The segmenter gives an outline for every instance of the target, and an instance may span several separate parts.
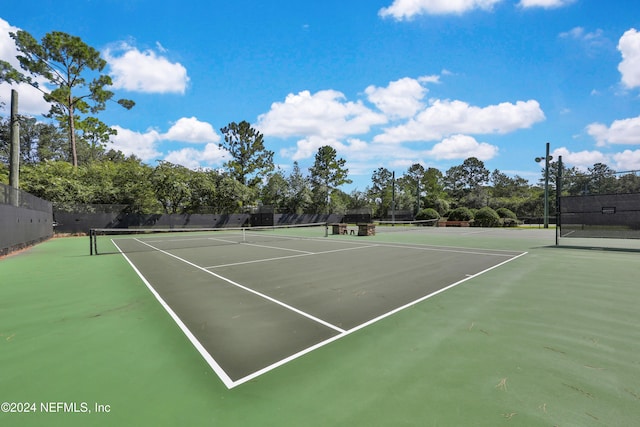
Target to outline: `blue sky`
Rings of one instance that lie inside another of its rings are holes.
[[[113,104],[99,117],[119,131],[111,146],[152,164],[161,159],[191,167],[219,168],[226,159],[219,129],[231,122],[248,121],[265,135],[266,148],[275,152],[275,161],[287,174],[296,160],[305,171],[320,146],[331,145],[346,162],[353,183],[342,188],[365,190],[375,169],[383,166],[401,176],[413,162],[445,171],[473,155],[482,160],[487,168],[537,181],[541,170],[533,159],[544,154],[545,142],[550,142],[554,156],[562,155],[566,164],[584,169],[600,161],[617,170],[640,169],[640,4],[635,0],[367,0],[304,2],[297,0],[259,1],[252,0],[172,2],[155,0],[31,0],[28,5],[0,10],[0,57],[15,64],[15,47],[7,32],[25,30],[39,39],[47,32],[60,31],[75,35],[102,52],[114,81],[115,96],[133,99],[137,105],[129,112]],[[48,110],[38,92],[19,86],[21,112],[36,116]],[[10,87],[1,84],[0,100],[8,104]]]

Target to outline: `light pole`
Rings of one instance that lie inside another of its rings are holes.
[[[544,228],[548,228],[548,224],[549,220],[548,218],[549,204],[549,189],[548,191],[549,183],[549,163],[553,157],[549,155],[550,145],[549,141],[546,144],[546,154],[544,158],[538,157],[535,158],[535,161],[539,163],[543,160],[545,161],[545,175],[544,198]]]
[[[393,171],[392,174],[392,206],[391,204],[392,212],[392,226],[395,226],[395,171]]]

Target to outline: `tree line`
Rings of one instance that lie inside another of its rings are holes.
[[[118,151],[106,149],[104,144],[79,133],[76,143],[78,166],[74,167],[65,130],[51,123],[41,123],[30,117],[20,117],[20,128],[21,189],[52,202],[58,209],[73,209],[76,205],[99,204],[121,205],[125,211],[141,213],[233,213],[246,212],[264,204],[281,213],[345,213],[355,210],[367,211],[377,218],[389,218],[393,212],[403,212],[412,217],[425,209],[433,209],[440,217],[457,208],[467,208],[473,211],[488,207],[495,210],[507,209],[520,218],[543,217],[543,168],[539,183],[533,185],[520,176],[511,177],[497,170],[489,171],[479,159],[471,157],[443,172],[435,168],[414,164],[395,178],[392,170],[381,167],[372,172],[370,185],[363,190],[356,190],[346,193],[340,187],[351,182],[345,162],[330,145],[318,148],[313,166],[304,171],[296,161],[288,171],[274,167],[273,152],[266,148],[263,135],[251,127],[249,122],[231,123],[220,130],[224,140],[220,145],[230,156],[220,169],[191,169],[164,161],[152,167],[134,156],[126,156]],[[633,174],[619,175],[607,165],[597,163],[585,173],[573,168],[563,168],[563,195],[640,192],[640,176]],[[9,140],[9,118],[0,119],[0,182],[8,183]],[[558,162],[550,162],[551,209],[553,213]]]
[[[47,33],[40,42],[26,32],[10,33],[16,44],[21,71],[0,59],[0,81],[26,83],[40,89],[38,81],[46,80],[52,91],[43,91],[43,97],[51,106],[48,124],[26,116],[20,116],[21,188],[53,203],[58,209],[72,209],[76,205],[101,204],[122,205],[128,212],[151,213],[239,213],[267,204],[280,213],[345,213],[351,210],[365,210],[377,218],[389,218],[392,212],[403,212],[412,217],[428,209],[432,215],[447,216],[453,210],[463,208],[471,212],[482,209],[507,211],[520,218],[542,217],[544,191],[541,182],[533,185],[520,176],[511,177],[497,170],[489,171],[479,159],[471,157],[443,172],[435,168],[414,164],[396,178],[394,171],[381,167],[372,172],[370,187],[346,194],[340,187],[351,182],[345,162],[331,146],[320,147],[315,155],[314,164],[304,172],[295,161],[289,171],[275,168],[272,152],[265,147],[264,136],[245,121],[231,123],[220,130],[224,140],[220,145],[230,156],[219,170],[194,170],[164,161],[152,166],[145,164],[137,157],[106,149],[108,140],[116,131],[96,117],[115,96],[109,89],[111,77],[101,73],[106,64],[97,50],[85,44],[80,38],[59,32]],[[563,169],[563,195],[621,192],[640,192],[640,178],[635,174],[618,175],[605,164],[597,163],[584,174],[575,168]],[[0,118],[0,182],[8,183],[10,118]],[[558,164],[551,161],[549,173],[552,185],[551,208],[553,213]],[[136,105],[132,100],[120,99],[115,102],[128,109]]]

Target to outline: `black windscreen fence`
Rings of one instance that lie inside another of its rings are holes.
[[[627,194],[604,194],[560,197],[559,202],[559,238],[596,238],[619,239],[640,239],[640,193],[631,193]]]
[[[10,186],[0,184],[0,256],[35,244],[51,238],[53,233],[52,203]]]

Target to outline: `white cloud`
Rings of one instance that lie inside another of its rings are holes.
[[[112,126],[118,133],[110,138],[111,144],[108,148],[112,148],[121,151],[126,155],[134,155],[145,161],[152,161],[158,159],[162,154],[157,149],[155,144],[161,140],[160,134],[154,130],[150,130],[144,133],[137,132],[117,126]]]
[[[587,131],[597,142],[597,146],[604,146],[608,144],[640,144],[640,116],[637,117],[619,120],[615,120],[610,127],[600,123],[594,123],[587,126]]]
[[[557,157],[562,156],[563,164],[566,166],[573,166],[580,170],[585,171],[590,167],[597,163],[602,163],[606,164],[610,161],[607,155],[599,151],[590,151],[586,150],[578,152],[571,152],[566,147],[562,147],[554,150],[551,154],[555,162],[559,158]]]
[[[382,18],[390,16],[397,20],[410,19],[415,16],[425,14],[435,15],[452,14],[461,14],[475,9],[490,10],[498,3],[503,0],[394,0],[390,7],[380,9],[379,14]]]
[[[386,123],[386,117],[367,108],[360,102],[346,102],[344,94],[333,90],[325,90],[312,94],[308,91],[288,95],[284,102],[277,102],[272,104],[270,111],[259,116],[256,127],[265,135],[277,137],[307,136],[312,135],[321,137],[338,139],[350,135],[364,134],[370,131],[371,126]]]
[[[161,133],[153,128],[143,133],[134,131],[117,126],[112,127],[117,130],[118,134],[111,137],[111,148],[122,151],[126,155],[134,155],[145,161],[154,161],[162,158],[164,155],[157,146],[164,141],[183,143],[206,143],[203,149],[187,148],[171,151],[166,155],[165,160],[188,167],[194,168],[220,164],[228,153],[223,149],[219,147],[220,136],[215,133],[212,126],[208,123],[199,121],[195,117],[178,119],[166,133]]]
[[[615,163],[615,169],[619,171],[640,170],[640,150],[625,150],[624,152],[618,153],[612,156]]]
[[[418,111],[424,107],[422,100],[428,91],[420,82],[438,82],[439,78],[437,75],[435,79],[426,76],[417,79],[409,78],[404,78],[392,82],[385,88],[370,86],[365,89],[365,93],[368,97],[369,101],[388,116],[392,118],[406,118],[413,117]]]
[[[622,62],[619,64],[618,69],[622,75],[622,82],[626,87],[631,88],[640,87],[640,33],[635,29],[630,29],[623,34],[619,41],[618,48],[622,55]]]
[[[591,151],[586,150],[577,152],[572,152],[565,147],[561,147],[552,152],[553,158],[557,161],[559,156],[562,156],[563,164],[567,167],[575,167],[579,170],[585,172],[595,164],[600,163],[605,164],[618,171],[640,170],[640,150],[626,150],[622,152],[608,154],[597,150]]]
[[[359,139],[353,138],[349,138],[346,143],[334,138],[325,138],[318,136],[310,136],[300,140],[296,144],[295,149],[283,149],[279,152],[283,157],[290,158],[295,161],[312,158],[317,152],[320,147],[327,146],[331,146],[340,154],[348,154],[357,158],[361,157],[360,153],[365,153],[369,151],[369,144]]]
[[[186,68],[179,63],[174,63],[150,50],[142,52],[136,48],[125,43],[123,43],[115,49],[109,48],[104,51],[103,55],[110,67],[110,74],[113,78],[113,86],[117,89],[124,89],[129,91],[149,93],[177,93],[184,94],[189,80]]]
[[[181,118],[171,127],[167,133],[162,135],[162,138],[168,140],[173,140],[192,143],[216,143],[220,141],[220,137],[214,130],[211,124],[199,121],[196,117],[189,118]]]
[[[571,4],[575,2],[575,0],[521,0],[518,6],[525,8],[539,7],[542,8],[549,9],[563,7]]]
[[[50,104],[44,101],[42,92],[27,84],[15,84],[11,85],[5,82],[0,84],[0,102],[5,103],[5,107],[8,114],[11,103],[11,90],[13,89],[18,92],[18,109],[20,114],[23,114],[36,116],[48,113],[50,108]]]
[[[489,160],[495,157],[498,152],[498,147],[483,142],[479,142],[474,138],[470,136],[457,134],[445,139],[441,142],[435,145],[433,149],[428,151],[428,155],[438,160],[447,159],[465,159],[471,157],[475,157],[483,161]]]
[[[593,32],[588,32],[582,27],[576,27],[566,32],[560,33],[560,38],[570,38],[584,41],[588,42],[592,42],[600,40],[603,38],[603,32],[600,28]]]
[[[564,39],[575,40],[586,50],[588,54],[592,55],[596,54],[599,49],[610,45],[610,41],[605,37],[602,29],[597,29],[591,32],[587,32],[583,27],[576,27],[566,32],[560,33],[559,37]]]
[[[405,124],[385,129],[384,133],[375,137],[374,141],[382,142],[428,141],[441,139],[447,136],[455,134],[490,134],[495,133],[504,134],[520,129],[529,128],[534,124],[544,120],[545,116],[536,100],[518,101],[514,104],[510,103],[503,103],[482,108],[470,105],[464,101],[432,100],[431,105]]]
[[[192,169],[196,169],[205,166],[220,166],[228,157],[228,153],[225,149],[220,148],[218,144],[212,143],[207,143],[203,150],[199,150],[192,148],[186,148],[168,153],[164,160],[172,163],[181,165]]]
[[[47,113],[51,107],[43,98],[43,93],[39,90],[27,84],[11,84],[4,82],[0,84],[0,102],[4,102],[8,112],[11,104],[11,89],[18,91],[18,107],[21,114],[41,115]],[[11,25],[0,17],[0,58],[13,66],[17,70],[22,71],[19,63],[16,57],[19,54],[16,48],[14,40],[9,35],[10,32],[16,33],[20,29]],[[35,78],[41,89],[48,92],[46,85],[46,80],[39,78]]]

